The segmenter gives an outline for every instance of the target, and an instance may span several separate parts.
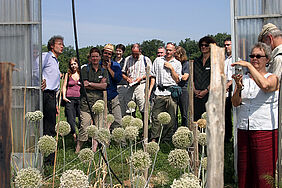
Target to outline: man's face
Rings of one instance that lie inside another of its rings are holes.
[[[268,34],[270,35],[267,35],[262,38],[262,42],[270,46],[273,51],[274,47],[272,40],[272,35]]]
[[[90,59],[92,64],[98,64],[101,58],[100,54],[98,52],[94,52],[90,54]]]
[[[112,52],[108,50],[104,50],[103,53],[103,60],[106,61],[110,60],[112,56]]]
[[[61,39],[57,39],[56,38],[55,43],[52,47],[51,45],[52,51],[52,52],[56,54],[57,55],[59,55],[63,53],[64,45],[63,40]]]
[[[157,57],[161,57],[165,56],[166,53],[164,48],[159,48],[161,49],[158,49],[157,53]]]
[[[171,44],[168,44],[166,47],[166,57],[169,58],[173,57],[175,52],[175,46]]]
[[[224,43],[225,51],[228,56],[230,56],[232,52],[232,42],[230,41],[225,41]]]
[[[133,48],[132,51],[132,56],[134,59],[138,59],[140,55],[140,49],[138,48]]]
[[[200,48],[202,53],[206,53],[210,52],[210,48],[208,43],[204,41],[203,41],[200,46],[202,48]]]

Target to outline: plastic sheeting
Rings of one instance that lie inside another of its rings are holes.
[[[12,102],[12,117],[13,139],[13,152],[18,153],[22,152],[23,137],[22,134],[23,130],[24,98],[25,85],[26,85],[25,112],[39,110],[42,105],[39,99],[41,98],[40,85],[40,76],[41,74],[40,69],[41,65],[39,55],[41,52],[41,0],[0,0],[0,62],[11,62],[15,64],[15,70],[13,73]],[[33,149],[28,149],[34,145],[34,131],[32,125],[26,121],[25,124],[27,128],[27,145],[28,153],[33,151]]]

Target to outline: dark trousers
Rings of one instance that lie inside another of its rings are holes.
[[[232,115],[231,117],[232,111],[232,106],[231,97],[227,97],[226,99],[225,110],[225,142],[229,142],[232,137],[232,132],[233,128],[232,121]]]
[[[46,90],[43,93],[43,116],[44,114],[43,121],[43,135],[55,136],[56,134],[55,130],[56,118],[56,91]],[[54,153],[46,157],[44,157],[44,164],[49,165],[53,165],[54,159]]]
[[[187,87],[182,87],[182,93],[179,100],[179,106],[181,114],[181,126],[189,127],[188,126],[188,112],[189,96]]]
[[[80,98],[78,97],[68,97],[68,99],[72,102],[66,102],[65,109],[65,113],[67,120],[71,127],[71,134],[75,134],[76,121],[76,117],[78,117],[79,119],[79,125],[80,127]]]
[[[206,94],[204,98],[199,98],[195,97],[195,94],[194,97],[194,121],[198,121],[197,120],[201,119],[201,115],[205,112],[206,112],[206,109],[205,105],[208,99],[208,96],[209,94],[210,93]]]

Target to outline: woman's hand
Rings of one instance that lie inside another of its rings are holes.
[[[250,63],[246,61],[240,60],[242,61],[238,61],[230,65],[232,66],[232,67],[236,65],[241,65],[239,66],[247,67],[252,66],[251,63]]]
[[[68,103],[71,103],[71,101],[65,97],[64,96],[63,100]]]
[[[234,75],[236,74],[232,75],[232,78],[235,80],[236,86],[238,90],[242,90],[243,89],[242,78],[243,76],[240,74]]]

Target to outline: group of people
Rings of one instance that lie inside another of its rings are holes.
[[[190,74],[188,58],[185,49],[172,43],[167,43],[165,47],[158,48],[157,57],[152,64],[151,59],[142,54],[141,46],[136,43],[131,46],[131,55],[124,59],[125,45],[119,44],[115,47],[111,44],[106,44],[101,51],[95,47],[90,49],[87,63],[82,65],[80,70],[77,58],[71,58],[69,62],[69,69],[65,76],[62,92],[63,99],[66,103],[66,117],[71,126],[71,132],[77,141],[76,152],[79,152],[84,142],[88,140],[86,129],[91,123],[95,124],[98,120],[95,115],[95,123],[91,121],[90,107],[98,100],[103,98],[103,91],[107,91],[107,106],[109,113],[114,115],[115,121],[109,128],[110,130],[121,126],[121,118],[128,113],[127,104],[131,100],[135,101],[144,120],[146,72],[146,67],[150,67],[150,74],[149,97],[153,98],[151,105],[151,123],[150,140],[155,141],[161,139],[165,141],[170,141],[177,125],[178,105],[181,113],[181,126],[188,126],[188,81]],[[282,32],[274,24],[266,24],[259,36],[259,43],[255,44],[251,51],[250,58],[250,63],[245,61],[239,61],[232,64],[232,56],[231,39],[227,38],[224,42],[226,57],[224,70],[226,75],[226,93],[225,124],[226,129],[225,137],[228,142],[232,137],[232,118],[231,114],[232,104],[235,108],[237,113],[238,145],[238,167],[239,187],[267,187],[267,181],[261,177],[265,174],[274,176],[277,157],[278,100],[279,79],[281,79],[282,63]],[[63,51],[64,45],[62,36],[53,36],[48,43],[49,52],[43,53],[42,64],[43,114],[44,112],[43,134],[55,136],[56,112],[56,93],[59,89],[60,83],[60,75],[58,57]],[[194,111],[194,121],[198,120],[205,111],[205,105],[208,99],[210,88],[211,63],[210,58],[210,44],[216,44],[215,40],[208,35],[199,40],[199,47],[202,55],[193,61],[194,67],[193,71]],[[157,117],[159,113],[164,111],[168,112],[171,118],[170,124],[164,126],[163,134],[160,139],[161,126]],[[234,66],[246,67],[248,71],[246,74],[234,74]],[[78,136],[75,131],[76,123],[76,117],[79,117],[80,126]],[[232,93],[232,77],[235,82],[235,89]],[[175,89],[181,92],[174,96]]]

